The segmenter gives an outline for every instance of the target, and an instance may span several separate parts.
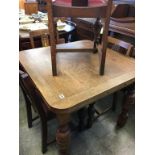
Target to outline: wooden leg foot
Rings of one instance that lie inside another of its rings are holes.
[[[123,127],[126,123],[128,118],[128,114],[131,102],[133,101],[133,90],[131,88],[133,87],[129,87],[125,90],[124,95],[123,103],[122,107],[122,111],[118,118],[117,123],[117,127]]]
[[[42,139],[42,153],[46,153],[47,149],[47,123],[45,119],[42,120],[41,118],[41,125]]]

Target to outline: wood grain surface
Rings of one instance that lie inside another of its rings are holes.
[[[58,76],[52,76],[52,72],[50,54],[50,47],[46,47],[44,48],[40,48],[22,51],[19,54],[20,62],[27,72],[31,78],[35,85],[42,95],[46,102],[49,108],[53,111],[62,113],[66,111],[71,112],[80,108],[85,105],[95,101],[100,98],[112,93],[134,82],[135,76],[135,64],[134,59],[124,56],[109,49],[107,49],[107,52],[105,66],[105,75],[101,76],[98,74],[99,70],[99,59],[98,54],[95,54],[86,52],[82,53],[76,52],[72,53],[68,52],[57,53]]]

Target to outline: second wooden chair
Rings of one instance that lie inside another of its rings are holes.
[[[47,122],[52,119],[55,118],[55,114],[50,111],[46,105],[40,94],[35,87],[33,83],[26,72],[23,69],[19,71],[19,75],[20,81],[19,79],[20,85],[20,86],[22,90],[24,96],[26,108],[27,115],[28,127],[31,128],[33,123],[36,119],[40,118],[41,124],[41,133],[42,149],[42,153],[44,153],[47,151],[47,147],[50,143],[55,141],[55,138],[53,141],[49,142],[48,139],[48,131]],[[38,115],[37,117],[33,117],[32,108]],[[22,68],[21,66],[20,68]]]
[[[107,107],[103,108],[104,106],[100,105],[103,103],[96,104],[95,102],[95,104],[91,104],[88,109],[88,120],[87,125],[88,123],[87,127],[90,128],[92,125],[94,120],[95,120],[106,112],[111,109],[115,110],[117,99],[118,95],[116,91],[113,95],[113,101],[112,105],[110,104],[106,105],[106,106]],[[108,48],[111,48],[112,50],[124,55],[129,56],[131,56],[133,51],[133,45],[124,41],[114,38],[110,36],[108,36]],[[97,114],[95,118],[94,116],[95,112]]]
[[[30,33],[30,38],[31,46],[32,48],[36,48],[35,42],[35,38],[38,37],[42,38],[41,39],[41,46],[44,47],[50,46],[49,35],[49,30],[47,29],[40,29],[42,30],[38,30],[30,31],[29,35]],[[55,38],[56,44],[65,43],[65,42],[64,38],[59,38],[58,32],[56,32],[56,37]]]

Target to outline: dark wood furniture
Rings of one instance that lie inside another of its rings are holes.
[[[76,24],[70,21],[66,20],[65,23],[67,24],[64,29],[63,31],[58,31],[59,37],[60,38],[64,38],[65,40],[65,42],[72,41],[73,41],[77,38],[75,37],[76,29]],[[27,31],[19,30],[19,51],[33,48],[31,46],[30,40],[30,36],[29,31]],[[41,47],[42,45],[41,46],[41,41],[40,37],[38,37],[34,39],[36,47]]]
[[[49,45],[49,34],[48,29],[44,29],[40,30],[30,31],[30,37],[31,47],[34,48],[36,47],[35,44],[34,38],[39,37],[41,38],[41,46],[44,47],[50,46]]]
[[[38,12],[38,2],[34,1],[26,1],[24,4],[25,14],[30,15],[34,13],[37,14]]]
[[[48,142],[48,129],[47,124],[48,120],[55,118],[55,114],[53,113],[49,110],[44,102],[43,98],[41,97],[39,92],[36,89],[33,83],[28,75],[25,71],[21,70],[20,69],[19,75],[20,81],[19,79],[20,85],[20,86],[22,90],[24,96],[26,107],[27,116],[28,126],[30,128],[32,127],[33,121],[34,121],[39,118],[40,118],[41,124],[41,143],[42,143],[41,147],[42,153],[45,153],[47,151],[47,147],[50,143],[55,141],[55,139],[50,142],[49,140]],[[32,116],[32,115],[32,109],[39,115],[35,117]]]
[[[113,2],[113,4],[111,12],[110,22],[109,29],[109,35],[110,33],[110,32],[117,33],[134,38],[135,36],[135,7],[132,3],[130,4],[125,4],[124,5],[125,1],[121,2]],[[72,18],[72,21],[77,24],[77,39],[79,40],[84,39],[88,39],[93,40],[94,38],[94,27],[95,19],[93,18]]]
[[[120,4],[116,5],[114,10],[111,16],[110,21],[109,31],[119,33],[123,35],[130,36],[128,37],[133,37],[134,39],[135,35],[135,9],[134,5],[124,4]]]
[[[43,12],[47,12],[47,5],[46,0],[37,0],[38,4],[38,7],[39,11]]]
[[[109,47],[115,51],[116,51],[127,56],[132,56],[133,51],[134,47],[133,45],[122,40],[114,38],[115,37],[108,36],[108,47]]]
[[[80,40],[86,39],[91,40],[93,41],[94,39],[94,30],[95,20],[96,22],[95,18],[72,18],[72,20],[75,24],[76,22],[76,30],[77,38],[75,39]]]
[[[30,77],[36,88],[40,93],[44,100],[44,102],[48,109],[56,114],[59,125],[56,135],[56,139],[61,155],[68,155],[69,144],[70,138],[70,129],[68,125],[70,121],[71,113],[80,109],[102,98],[134,83],[135,79],[135,63],[134,59],[123,55],[114,51],[110,49],[107,49],[107,52],[105,68],[105,76],[98,76],[98,54],[92,54],[88,52],[80,53],[82,52],[69,53],[71,52],[66,53],[62,52],[57,53],[57,58],[59,70],[59,76],[52,76],[51,70],[50,47],[45,47],[43,48],[38,48],[22,51],[19,54],[19,58],[21,66],[25,69],[27,73]],[[63,49],[66,44],[59,44],[57,48],[59,47],[60,51]]]
[[[56,56],[57,52],[56,45],[54,38],[55,36],[54,17],[88,17],[97,18],[95,26],[95,31],[96,31],[94,40],[96,41],[97,36],[99,29],[99,22],[100,18],[105,18],[104,31],[102,39],[102,50],[99,61],[99,74],[102,75],[104,74],[104,70],[106,53],[107,37],[109,25],[111,9],[112,5],[112,0],[107,0],[109,1],[103,0],[99,0],[95,1],[91,0],[88,1],[88,6],[83,7],[85,6],[80,7],[74,6],[71,5],[71,1],[67,0],[69,1],[56,0],[58,1],[52,2],[51,0],[47,0],[47,5],[49,29],[50,34],[51,50],[51,56],[52,70],[53,76],[56,76],[57,74],[57,65]],[[76,49],[72,51],[77,51],[82,52],[86,50],[84,48],[80,49],[79,50],[78,44],[75,43],[74,49]],[[94,46],[92,47],[88,47],[90,48],[90,52],[96,50],[96,42],[94,42]],[[91,44],[90,42],[89,46]],[[88,49],[87,47],[86,51]],[[68,49],[65,50],[68,51]],[[77,50],[76,48],[77,46]]]
[[[95,120],[106,112],[112,108],[114,110],[115,110],[117,99],[117,97],[118,95],[116,91],[113,95],[113,102],[112,107],[110,104],[103,109],[102,105],[101,104],[92,104],[91,107],[89,107],[88,111],[90,117],[92,117],[88,119],[88,127],[90,128],[92,125],[94,120]],[[108,36],[108,48],[112,49],[113,51],[118,52],[124,55],[128,56],[132,56],[133,50],[133,45],[124,41],[114,38],[110,36]],[[133,89],[131,89],[131,85],[123,90],[124,92],[123,106],[124,104],[126,108],[122,107],[126,110],[123,110],[123,114],[120,114],[120,118],[117,125],[121,127],[126,124],[127,118],[125,118],[128,114],[129,105],[131,101],[131,96],[133,100]],[[96,117],[94,117],[95,112],[97,113]],[[130,95],[126,95],[129,94],[131,94]],[[124,119],[121,118],[124,117]],[[95,109],[94,111],[93,108]],[[94,105],[94,107],[93,106]]]
[[[35,42],[34,39],[38,37],[41,38],[41,46],[44,47],[50,46],[49,39],[49,33],[48,29],[44,29],[40,30],[30,31],[30,37],[31,47],[33,48],[37,47],[35,46]],[[60,39],[57,31],[56,34],[57,34],[55,40],[56,38],[56,42],[57,44],[64,43],[65,43],[65,39],[63,38]]]

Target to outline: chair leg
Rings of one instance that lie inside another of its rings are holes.
[[[86,122],[85,122],[87,115],[87,109],[85,107],[79,110],[78,111],[79,124],[78,127],[79,131],[83,131],[84,130],[86,126]]]
[[[41,136],[42,144],[42,153],[45,153],[47,150],[47,121],[45,120],[41,120],[41,132],[42,136],[41,134],[42,138]]]
[[[90,104],[88,108],[88,117],[87,124],[87,128],[91,128],[94,120],[95,109],[94,106],[95,103],[91,104]]]
[[[116,107],[118,96],[118,92],[115,92],[113,95],[112,110],[113,111],[117,110],[116,109]]]
[[[25,99],[26,109],[27,115],[28,127],[31,128],[32,126],[32,120],[33,122],[32,117],[32,113],[31,104],[28,98],[27,99],[27,95],[26,97],[24,93]]]

